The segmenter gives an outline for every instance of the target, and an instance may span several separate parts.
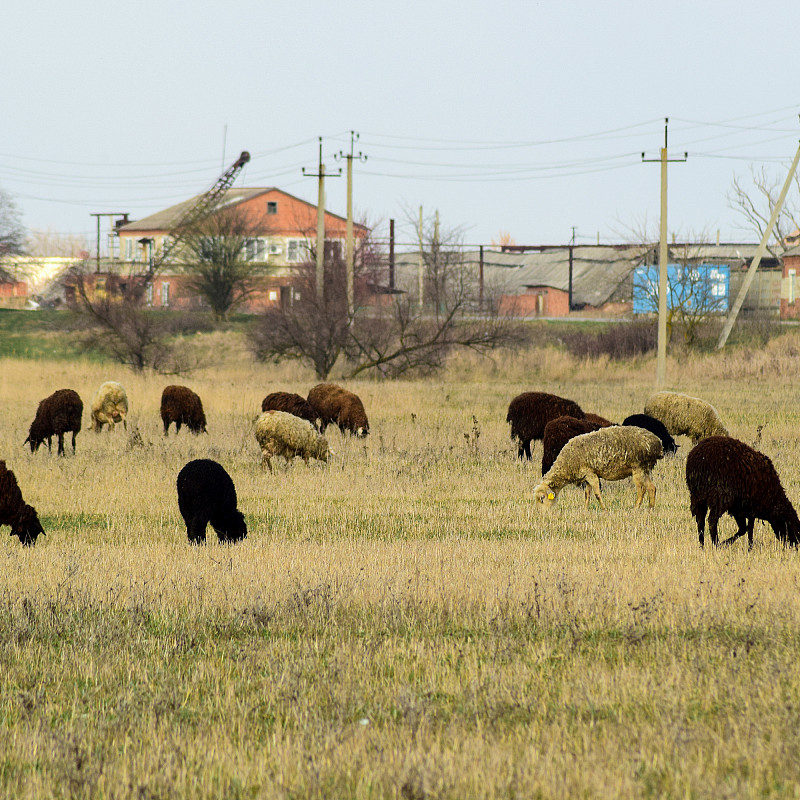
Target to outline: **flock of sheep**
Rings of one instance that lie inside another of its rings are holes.
[[[642,413],[629,416],[619,426],[598,415],[584,412],[575,401],[544,392],[524,392],[511,401],[506,418],[520,458],[532,459],[531,441],[543,440],[542,481],[534,488],[534,501],[547,509],[567,484],[583,486],[587,507],[593,494],[605,509],[599,481],[632,478],[637,491],[635,507],[641,506],[646,493],[650,509],[655,505],[656,488],[650,474],[663,455],[677,451],[674,436],[687,435],[694,445],[686,461],[686,483],[690,493],[690,505],[702,547],[707,516],[712,544],[718,544],[718,520],[728,512],[738,524],[737,532],[722,544],[728,544],[746,534],[751,548],[755,518],[767,521],[783,544],[800,544],[800,521],[769,458],[728,434],[715,409],[705,401],[675,392],[658,392],[649,398]],[[314,386],[306,398],[294,393],[276,392],[265,396],[254,429],[264,465],[272,471],[272,457],[328,460],[331,451],[324,435],[327,425],[336,424],[342,432],[365,438],[370,428],[362,400],[355,394],[333,383]],[[238,508],[234,483],[221,465],[209,459],[196,459],[183,466],[177,478],[178,504],[191,543],[204,543],[209,523],[223,542],[238,542],[247,536],[246,522]],[[50,450],[53,436],[57,437],[59,455],[64,455],[64,435],[71,432],[74,453],[83,411],[82,399],[72,389],[60,389],[40,402],[26,441],[34,453],[45,440]],[[33,545],[44,532],[34,508],[25,503],[13,472],[0,460],[0,525],[8,525],[23,545]],[[160,412],[166,437],[173,423],[177,434],[184,424],[194,435],[207,432],[201,398],[187,387],[174,385],[163,389]],[[91,428],[97,432],[120,423],[127,428],[128,399],[123,385],[112,380],[101,385],[91,402]]]
[[[362,401],[357,395],[335,384],[325,383],[313,387],[307,398],[285,392],[272,393],[263,399],[261,415],[255,420],[255,436],[262,453],[262,463],[272,471],[271,458],[282,455],[287,462],[299,455],[307,464],[311,457],[326,462],[330,451],[324,432],[328,424],[336,424],[341,430],[362,438],[369,434],[369,424]],[[177,483],[179,509],[185,521],[189,540],[194,543],[204,542],[208,523],[213,527],[221,541],[238,542],[248,534],[244,517],[237,509],[237,499],[233,481],[221,465],[209,459],[197,459],[186,464],[179,473]],[[25,442],[34,454],[45,441],[51,451],[53,437],[57,437],[57,453],[64,456],[64,435],[71,432],[73,454],[76,449],[76,436],[81,431],[83,404],[75,390],[61,388],[40,402]],[[11,532],[26,546],[34,545],[38,536],[44,532],[35,509],[24,502],[15,474],[0,460],[0,525],[11,525]],[[177,434],[184,425],[194,434],[207,433],[207,422],[200,397],[188,387],[171,384],[162,391],[160,411],[165,437],[174,423]],[[124,387],[119,382],[109,381],[101,385],[93,398],[91,409],[92,430],[99,433],[105,424],[112,428],[119,422],[127,429],[128,399]]]
[[[680,393],[661,391],[649,397],[642,414],[631,415],[618,426],[594,414],[586,414],[574,401],[547,393],[529,391],[512,399],[506,419],[511,425],[511,436],[519,443],[519,457],[531,459],[530,441],[543,440],[542,480],[534,490],[534,500],[546,507],[552,506],[563,487],[569,484],[583,485],[587,507],[593,492],[604,509],[599,480],[616,480],[632,477],[637,490],[636,507],[640,506],[647,492],[650,508],[654,507],[656,490],[650,475],[658,460],[677,449],[673,436],[687,435],[694,443],[686,461],[686,483],[690,493],[690,510],[697,523],[700,546],[704,544],[706,517],[712,542],[718,545],[718,519],[728,512],[738,524],[737,532],[722,544],[731,544],[746,533],[750,549],[753,543],[753,529],[756,518],[768,522],[781,542],[794,546],[800,544],[800,519],[786,495],[770,458],[729,435],[716,410],[706,401]]]

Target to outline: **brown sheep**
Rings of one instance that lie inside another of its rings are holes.
[[[263,412],[272,410],[286,412],[305,420],[317,427],[318,414],[305,398],[298,394],[286,392],[273,392],[265,397],[261,406]]]
[[[0,525],[11,525],[10,535],[16,535],[24,546],[30,546],[34,545],[39,534],[45,534],[35,509],[24,502],[23,498],[13,471],[7,469],[5,461],[0,460]]]
[[[51,451],[51,440],[54,435],[58,438],[58,455],[64,455],[64,434],[72,431],[72,448],[74,453],[76,449],[76,435],[81,429],[81,423],[83,404],[79,396],[73,389],[60,389],[41,401],[38,406],[34,420],[31,424],[28,436],[23,444],[30,443],[31,452],[35,452],[46,439],[49,451]]]
[[[320,422],[319,431],[323,434],[328,424],[335,423],[343,433],[348,432],[361,438],[366,437],[369,433],[369,425],[366,413],[362,402],[357,395],[335,384],[326,383],[315,386],[309,392],[307,400],[311,407],[315,410]]]
[[[543,439],[542,474],[546,474],[550,469],[564,446],[568,441],[576,436],[594,431],[607,426],[590,421],[588,414],[586,419],[578,419],[567,416],[562,416],[550,421],[545,425]]]
[[[196,435],[202,433],[207,433],[206,426],[206,419],[200,397],[187,387],[178,385],[170,385],[163,390],[161,400],[161,416],[164,427],[164,436],[168,435],[169,425],[174,422],[176,427],[176,434],[180,431],[181,425],[186,424],[190,431]]]
[[[785,544],[796,546],[800,543],[800,521],[792,504],[787,498],[771,459],[739,440],[725,436],[711,436],[700,441],[689,453],[686,464],[686,481],[690,494],[690,507],[697,524],[700,546],[704,546],[704,528],[707,513],[709,531],[713,545],[718,545],[718,520],[726,512],[736,520],[738,527],[736,534],[721,543],[728,545],[746,533],[750,550],[753,545],[753,530],[755,519],[762,519],[770,524],[777,538]]]
[[[603,417],[594,413],[586,413],[584,419],[593,423],[598,427],[610,427],[616,424]]]
[[[551,420],[561,416],[568,416],[582,420],[586,416],[578,404],[571,400],[552,394],[541,392],[525,392],[513,398],[509,405],[506,421],[511,424],[511,439],[519,441],[518,457],[532,459],[530,444],[532,440],[539,440],[543,438],[545,425]]]

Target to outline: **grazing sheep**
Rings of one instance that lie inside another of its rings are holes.
[[[162,391],[160,415],[164,426],[164,436],[168,435],[169,425],[174,421],[177,433],[179,432],[182,424],[186,424],[190,431],[196,435],[207,432],[206,427],[206,419],[200,398],[197,394],[187,387],[178,385],[169,385]]]
[[[518,457],[532,459],[530,444],[532,440],[543,439],[545,425],[551,420],[563,416],[568,416],[582,420],[586,416],[578,404],[571,400],[552,394],[541,392],[525,392],[513,398],[509,405],[506,421],[511,424],[511,439],[519,441]]]
[[[91,429],[98,433],[102,430],[102,425],[107,424],[110,430],[114,430],[117,423],[122,422],[125,429],[127,429],[128,398],[124,387],[116,381],[107,381],[100,386],[93,398],[91,408],[92,425]]]
[[[729,545],[747,532],[749,549],[753,547],[753,530],[755,519],[762,519],[770,524],[777,538],[785,544],[797,546],[800,541],[800,519],[785,493],[773,464],[767,456],[736,439],[722,436],[712,436],[702,440],[688,454],[686,466],[686,483],[690,493],[690,510],[697,523],[700,547],[704,545],[704,529],[707,512],[709,531],[713,545],[718,545],[718,520],[726,512],[734,518],[738,526],[736,534],[721,543]]]
[[[262,402],[262,412],[273,410],[287,412],[302,419],[306,420],[316,427],[318,415],[314,408],[309,404],[307,400],[300,395],[295,393],[281,392],[275,392],[266,396]]]
[[[661,440],[665,454],[673,454],[677,452],[678,446],[663,423],[659,420],[646,414],[634,414],[625,418],[621,425],[641,427],[653,433]]]
[[[366,437],[369,433],[369,425],[366,413],[361,399],[355,394],[336,384],[326,383],[317,385],[310,390],[307,398],[308,402],[315,411],[320,421],[319,431],[323,434],[328,424],[335,423],[343,433],[347,431],[361,438]]]
[[[13,471],[7,469],[5,461],[0,460],[0,525],[11,525],[10,535],[17,535],[23,546],[30,546],[34,545],[39,534],[45,534],[35,509],[24,502],[23,498]]]
[[[714,407],[705,401],[681,393],[661,391],[652,395],[645,404],[644,413],[661,421],[672,436],[685,435],[690,436],[694,444],[709,436],[728,436],[728,431],[723,425]]]
[[[608,427],[612,426],[616,424],[601,416],[597,414],[591,413],[585,413],[584,419],[593,423],[599,428],[604,427]]]
[[[578,419],[567,416],[562,416],[550,421],[545,425],[543,439],[542,474],[546,474],[552,466],[565,444],[574,437],[606,427],[590,420],[589,415],[584,419]]]
[[[311,423],[287,412],[277,411],[266,411],[259,416],[255,424],[255,435],[262,452],[262,466],[266,465],[272,472],[271,457],[276,456],[283,456],[288,462],[296,456],[302,457],[307,465],[311,457],[327,462],[329,453],[328,441],[319,434]]]
[[[177,478],[178,506],[186,524],[189,541],[194,544],[206,543],[206,525],[211,524],[221,542],[239,542],[247,536],[247,528],[245,520],[241,512],[237,510],[237,497],[234,483],[225,469],[218,463],[209,459],[199,459],[188,462],[180,471]]]
[[[649,475],[655,464],[663,455],[663,448],[657,436],[641,428],[620,426],[613,426],[577,436],[566,443],[551,468],[534,491],[534,500],[548,507],[554,503],[559,492],[565,485],[585,483],[585,500],[588,508],[591,487],[602,508],[606,508],[599,490],[599,478],[614,481],[632,476],[637,489],[636,507],[640,507],[646,490],[648,494],[650,508],[654,506],[656,489]]]
[[[70,389],[60,389],[41,401],[38,406],[34,420],[31,424],[28,436],[23,444],[30,443],[31,452],[36,452],[43,441],[47,440],[48,450],[51,451],[51,439],[54,434],[58,439],[57,455],[64,455],[64,434],[72,431],[72,448],[74,454],[76,447],[76,435],[81,429],[81,423],[83,404],[78,394]]]

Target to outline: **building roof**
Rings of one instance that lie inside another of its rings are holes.
[[[143,218],[120,226],[119,234],[131,234],[163,232],[172,230],[176,226],[191,207],[203,195],[198,195]],[[215,208],[215,212],[253,199],[271,193],[277,193],[311,209],[316,213],[316,206],[304,200],[275,187],[244,187],[227,189],[221,201]],[[332,217],[342,222],[346,222],[345,218],[333,213],[326,209],[325,213],[326,217]],[[359,230],[364,227],[356,223],[354,227]]]

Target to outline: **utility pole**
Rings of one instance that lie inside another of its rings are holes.
[[[573,269],[574,265],[573,260],[573,252],[575,243],[576,231],[576,226],[572,226],[572,235],[568,252],[569,261],[568,268],[568,312],[571,312],[573,307]]]
[[[354,308],[354,251],[352,198],[353,192],[353,158],[366,161],[368,157],[360,153],[354,155],[354,142],[360,138],[360,134],[350,131],[350,154],[345,154],[340,151],[338,157],[347,159],[347,209],[346,232],[346,266],[348,315],[352,315]]]
[[[320,302],[324,296],[324,266],[325,232],[324,216],[325,210],[325,193],[324,186],[326,171],[325,166],[322,161],[322,137],[319,137],[318,173],[308,173],[304,167],[301,172],[305,176],[318,178],[317,230],[316,249],[316,296]]]
[[[664,387],[666,380],[666,357],[668,269],[667,212],[667,165],[670,161],[679,162],[685,162],[688,158],[688,153],[684,153],[683,158],[669,159],[667,151],[668,143],[668,118],[665,118],[664,137],[664,146],[661,150],[659,159],[646,159],[643,151],[642,156],[642,162],[661,162],[661,208],[659,254],[659,292],[658,315],[657,368],[656,383],[658,387]]]
[[[794,176],[800,159],[800,145],[798,148],[782,189],[774,208],[772,214],[738,294],[724,325],[717,344],[717,349],[722,349],[725,345],[738,315],[764,253]]]
[[[422,310],[424,306],[424,268],[423,237],[423,206],[420,204],[419,211],[418,231],[419,247],[418,270],[418,283],[419,309]]]
[[[107,217],[113,218],[118,217],[123,217],[126,221],[129,215],[128,212],[103,212],[99,213],[91,213],[90,216],[96,217],[97,227],[97,239],[96,262],[96,272],[100,273],[100,242],[101,238],[100,227],[100,217]]]

